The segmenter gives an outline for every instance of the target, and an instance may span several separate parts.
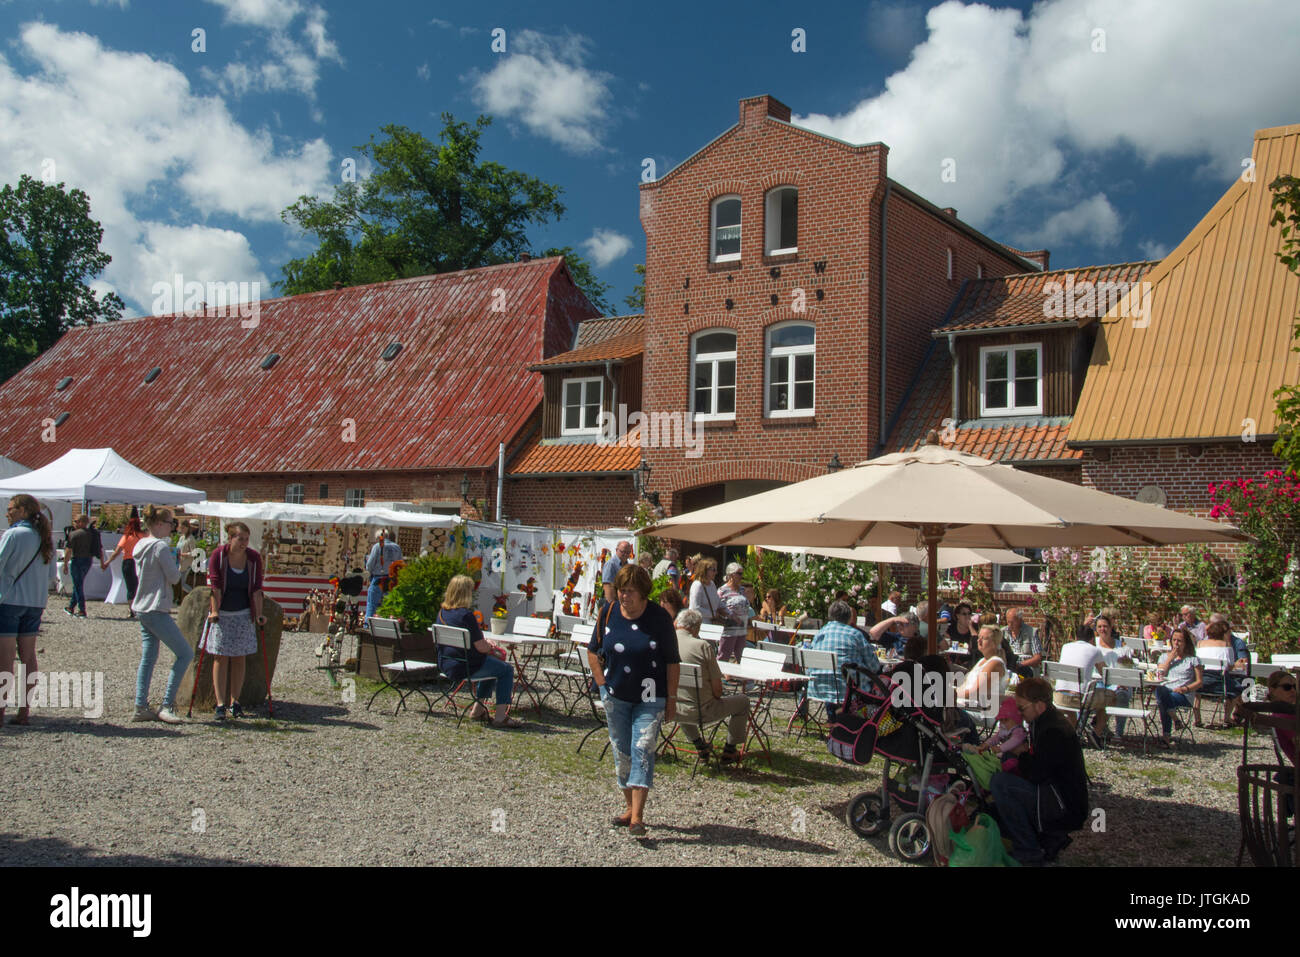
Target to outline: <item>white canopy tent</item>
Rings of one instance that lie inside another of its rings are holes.
[[[133,465],[110,448],[97,449],[73,449],[44,467],[0,481],[0,494],[28,493],[40,499],[136,505],[144,504],[173,505],[198,498],[202,491],[164,481]]]
[[[398,528],[450,528],[462,522],[460,516],[378,508],[291,504],[275,502],[238,503],[203,501],[191,501],[182,505],[186,513],[228,520],[345,525]]]

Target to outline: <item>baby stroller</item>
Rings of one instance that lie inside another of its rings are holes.
[[[971,817],[987,803],[987,794],[977,783],[966,762],[960,743],[952,742],[943,732],[943,706],[922,706],[913,684],[870,672],[851,664],[842,667],[847,686],[844,703],[827,740],[828,751],[847,763],[866,766],[877,753],[884,759],[884,780],[879,792],[861,792],[848,803],[846,822],[859,837],[872,837],[888,829],[887,848],[903,861],[916,862],[930,853],[932,840],[925,810],[933,799],[946,792],[961,796]],[[891,802],[901,807],[905,812],[891,821]]]

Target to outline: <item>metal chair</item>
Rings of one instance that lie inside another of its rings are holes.
[[[659,749],[661,755],[670,750],[676,755],[683,754],[695,758],[691,776],[695,776],[701,764],[706,764],[714,757],[713,739],[726,719],[718,719],[707,727],[702,715],[698,714],[698,704],[703,698],[703,672],[699,665],[681,663],[678,688],[679,700],[676,720],[671,730],[665,733]],[[690,724],[692,717],[699,731],[702,749],[693,740],[684,745],[675,743],[675,739],[684,721]],[[684,690],[689,690],[692,694],[688,700],[681,697]]]
[[[1131,689],[1130,706],[1113,705],[1107,707],[1108,717],[1123,718],[1130,721],[1142,721],[1143,754],[1147,754],[1151,729],[1151,723],[1156,713],[1145,705],[1145,682],[1142,670],[1133,668],[1108,667],[1105,672],[1104,681],[1107,686]],[[1131,706],[1135,700],[1139,707]]]
[[[466,662],[466,675],[458,681],[448,678],[453,684],[444,694],[445,699],[457,717],[457,728],[461,724],[465,716],[479,699],[478,687],[485,683],[495,683],[496,677],[473,678],[468,672],[468,655],[473,643],[471,635],[467,629],[434,623],[433,630],[435,643],[439,646],[448,648],[460,653],[459,657]],[[462,708],[456,702],[455,697],[466,685],[471,689],[470,702]]]
[[[811,676],[813,671],[828,672],[836,676],[840,675],[838,657],[834,652],[817,650],[795,646],[794,650],[796,667],[802,672]],[[825,715],[828,704],[837,707],[842,703],[840,698],[829,699],[813,696],[812,686],[814,682],[810,681],[804,688],[799,705],[789,721],[791,726],[801,710],[805,712],[805,720],[797,738],[802,738],[807,731],[808,721],[812,721],[818,729],[819,734],[826,734],[826,724],[815,716],[812,704],[821,704]]]
[[[541,668],[541,674],[545,676],[550,685],[550,690],[559,695],[567,714],[571,716],[581,700],[590,697],[591,674],[587,660],[587,648],[594,631],[593,625],[575,621],[569,636],[573,646],[569,653],[558,660],[555,667]],[[575,695],[571,705],[566,688]]]
[[[387,663],[380,661],[378,643],[371,641],[375,656],[377,672],[382,683],[365,706],[369,710],[375,699],[384,691],[391,690],[399,695],[399,702],[394,713],[395,717],[404,706],[406,698],[413,693],[420,693],[431,712],[433,704],[418,682],[422,680],[435,680],[441,675],[437,663],[407,658],[404,644],[406,637],[399,621],[395,619],[374,617],[370,621],[370,632],[373,638],[384,638],[392,641],[393,660]]]

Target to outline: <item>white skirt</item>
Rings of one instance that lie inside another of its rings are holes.
[[[219,611],[219,620],[209,625],[205,650],[209,654],[221,656],[244,656],[257,653],[258,643],[255,623],[249,610],[232,612]]]

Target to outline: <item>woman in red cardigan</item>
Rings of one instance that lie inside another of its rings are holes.
[[[236,521],[225,526],[229,541],[215,550],[209,560],[208,583],[211,589],[209,621],[205,651],[213,656],[213,677],[216,700],[215,721],[224,721],[227,716],[238,718],[244,716],[238,698],[245,677],[245,657],[258,651],[257,628],[265,624],[263,612],[263,562],[258,552],[248,546],[251,532],[246,524]]]

